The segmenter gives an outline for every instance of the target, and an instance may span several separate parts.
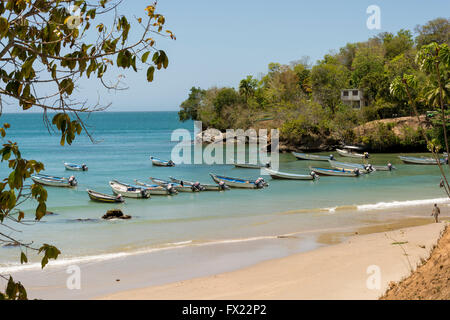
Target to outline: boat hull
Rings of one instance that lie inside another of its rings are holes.
[[[166,167],[173,167],[176,165],[173,162],[169,161],[165,161],[157,158],[151,157],[152,164],[155,166]]]
[[[431,158],[425,158],[411,157],[399,156],[399,157],[404,163],[408,164],[427,165],[437,165],[437,161],[435,159]],[[443,159],[439,159],[440,163],[441,164],[445,164],[447,160]]]
[[[267,167],[265,165],[249,164],[244,164],[234,163],[234,166],[238,168],[253,169],[259,169]]]
[[[373,168],[377,171],[389,171],[396,170],[396,167],[394,166],[388,167],[390,166],[381,166],[373,165]]]
[[[174,188],[173,192],[171,192],[166,188],[165,187],[160,185],[154,186],[149,185],[145,183],[135,180],[135,183],[139,186],[145,187],[149,191],[151,195],[166,196],[172,195],[173,194],[177,194],[177,192]]]
[[[213,184],[200,184],[200,185],[202,189],[201,191],[224,191],[230,189],[226,185],[223,187]],[[186,184],[190,186],[194,185],[195,183],[191,181],[187,181],[178,179],[171,177],[170,176],[170,180],[174,183],[179,184],[181,184],[182,181],[184,185],[185,184]]]
[[[125,201],[123,200],[113,196],[101,193],[91,190],[88,189],[87,192],[91,200],[99,202],[108,203],[122,203]]]
[[[143,189],[136,188],[135,190],[130,190],[131,188],[126,185],[116,181],[110,181],[109,183],[111,188],[114,193],[114,194],[121,195],[124,197],[133,198],[143,198],[145,199],[150,198],[150,194],[147,190]]]
[[[338,153],[340,155],[344,157],[356,158],[361,159],[369,158],[369,155],[361,154],[359,153],[349,152],[345,150],[340,149],[336,149],[336,150]]]
[[[303,153],[292,152],[292,153],[298,160],[302,160],[321,161],[327,161],[331,159],[332,157],[332,155],[328,156],[315,155]]]
[[[154,183],[165,187],[169,184],[172,184],[176,191],[181,192],[186,192],[190,193],[194,192],[198,192],[201,190],[198,190],[189,185],[185,185],[183,186],[179,184],[151,177],[150,176],[150,180],[154,182]]]
[[[65,178],[61,178],[57,179],[58,178],[52,178],[49,176],[31,176],[31,178],[35,183],[47,186],[56,187],[72,188],[76,187],[77,183],[73,184],[69,183],[69,180]]]
[[[222,181],[227,186],[231,188],[255,189],[259,189],[262,187],[258,187],[255,183],[255,182],[256,181],[233,178],[228,177],[220,176],[210,173],[210,175],[214,182],[218,183],[219,185]],[[269,185],[265,183],[263,187],[267,186]]]
[[[372,170],[368,170],[365,166],[361,164],[357,164],[341,162],[330,160],[329,159],[329,163],[331,167],[341,171],[351,171],[355,169],[357,169],[361,172],[359,173],[364,173],[364,174],[372,172],[374,170],[375,170],[372,165]]]
[[[87,171],[88,169],[88,167],[84,167],[79,165],[67,163],[64,163],[65,169],[71,171]]]
[[[266,169],[266,170],[272,178],[273,179],[277,179],[296,180],[313,180],[315,179],[313,175],[304,175],[287,173],[283,172],[279,172],[274,170]]]
[[[357,177],[360,175],[351,170],[339,171],[341,170],[329,169],[323,168],[311,167],[310,169],[321,176],[323,175],[326,176],[330,176],[349,177]]]

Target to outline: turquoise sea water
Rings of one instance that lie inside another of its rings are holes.
[[[386,219],[387,212],[372,209],[408,207],[413,204],[428,203],[429,199],[446,198],[438,186],[440,178],[438,168],[433,166],[402,165],[396,154],[372,154],[372,164],[385,164],[390,160],[399,170],[392,172],[377,172],[356,178],[322,177],[318,182],[302,181],[269,180],[270,186],[262,190],[233,190],[225,192],[182,193],[172,197],[153,196],[150,200],[126,199],[125,205],[103,204],[90,201],[85,189],[89,188],[100,192],[111,193],[108,183],[111,179],[132,183],[134,179],[149,182],[148,177],[152,176],[166,179],[170,176],[210,183],[209,171],[234,177],[257,178],[260,170],[238,169],[230,165],[192,165],[184,164],[171,168],[153,167],[149,159],[151,155],[169,160],[172,148],[177,142],[170,142],[172,131],[179,128],[187,129],[193,132],[193,122],[180,123],[176,112],[122,113],[93,113],[86,121],[97,143],[92,143],[86,135],[77,138],[72,146],[59,146],[59,134],[49,132],[43,123],[41,114],[3,114],[0,121],[12,124],[6,138],[18,142],[24,158],[40,160],[45,164],[45,173],[58,176],[75,175],[79,183],[76,189],[48,188],[48,210],[57,214],[44,217],[40,223],[29,223],[16,227],[19,232],[6,231],[25,242],[33,240],[36,244],[52,243],[62,250],[62,258],[91,257],[193,243],[268,236],[284,233],[356,226],[369,219]],[[281,154],[280,159],[280,171],[308,173],[310,165],[320,166],[328,164],[321,162],[298,161],[290,154]],[[99,219],[107,210],[117,207],[134,217],[131,221],[103,221]],[[17,248],[0,248],[0,268],[17,263],[19,252]],[[73,172],[64,170],[63,161],[88,164],[88,172]],[[0,164],[0,176],[4,177],[8,171],[6,162]],[[28,218],[32,221],[32,211],[27,209]],[[350,161],[344,158],[335,156],[341,161]],[[31,254],[32,261],[38,261]]]

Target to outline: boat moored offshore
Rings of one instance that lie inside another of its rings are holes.
[[[293,155],[299,160],[305,160],[320,161],[324,161],[333,160],[334,158],[333,154],[331,154],[328,156],[319,155],[309,154],[304,153],[292,152]]]
[[[76,178],[74,176],[68,177],[70,178],[52,176],[48,175],[41,174],[38,174],[31,176],[31,178],[35,183],[47,186],[58,187],[70,187],[68,188],[76,187],[78,183],[77,182]]]
[[[220,184],[222,181],[223,183],[231,188],[236,188],[257,189],[261,189],[268,186],[268,183],[262,178],[261,177],[255,180],[253,180],[249,179],[249,180],[238,178],[234,178],[223,176],[218,175],[211,173],[209,174],[215,183]]]

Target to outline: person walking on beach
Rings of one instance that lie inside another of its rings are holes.
[[[440,208],[436,205],[438,204],[434,204],[433,211],[432,209],[432,214],[430,215],[434,216],[436,224],[437,222],[438,224],[438,217],[440,213]]]

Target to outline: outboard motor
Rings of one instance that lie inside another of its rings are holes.
[[[333,154],[329,154],[331,155],[329,156],[330,160],[334,160],[335,159]]]
[[[195,182],[192,186],[192,190],[197,192],[202,191],[202,187],[200,183],[199,182]]]
[[[368,152],[364,152],[364,158],[368,159],[369,157],[369,153]]]
[[[310,174],[314,179],[319,179],[319,175],[314,171],[311,171]]]
[[[168,161],[168,166],[174,166],[175,165],[173,161],[171,160]]]
[[[81,166],[83,171],[87,171],[88,169],[88,168],[85,164],[81,164],[83,165]]]
[[[387,165],[389,171],[392,171],[392,164],[389,162]]]
[[[357,168],[352,171],[358,176],[360,175],[360,170]]]
[[[167,184],[166,188],[169,193],[170,194],[176,193],[174,192],[176,191],[175,188],[172,186],[174,185],[170,183],[168,184]]]
[[[71,186],[76,186],[77,184],[77,182],[74,176],[71,176],[68,181]]]
[[[271,162],[270,161],[266,163],[265,166],[266,168],[270,168],[271,166]]]
[[[220,181],[218,185],[220,190],[226,190],[227,187],[223,181]]]
[[[449,160],[447,156],[445,159],[445,163],[448,164],[449,162]]]
[[[263,188],[265,186],[265,182],[263,178],[261,177],[260,176],[257,180],[256,179],[254,183],[257,187],[258,188]]]
[[[123,201],[122,195],[120,194],[119,193],[116,197],[117,200],[121,202]]]
[[[140,193],[141,193],[142,198],[148,198],[148,194],[146,189],[141,189]]]
[[[366,170],[369,172],[373,172],[374,170],[372,165],[370,164],[369,164],[365,166]]]

